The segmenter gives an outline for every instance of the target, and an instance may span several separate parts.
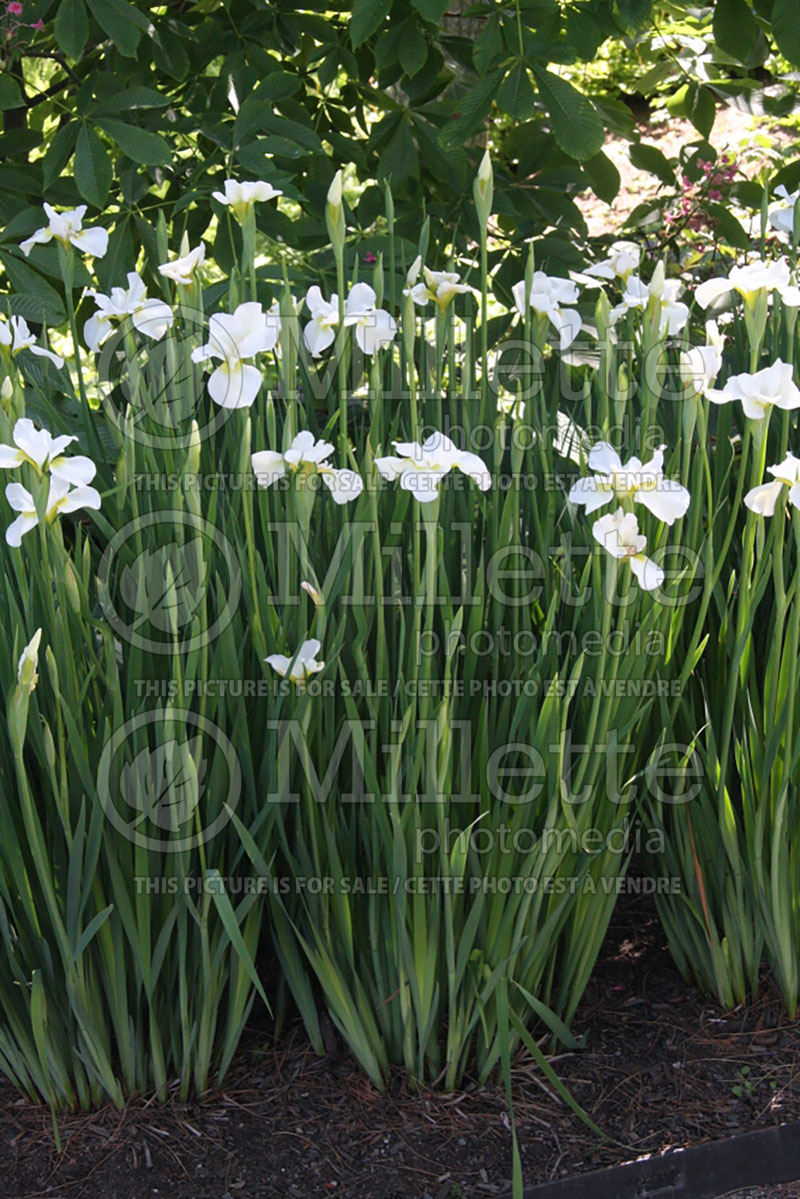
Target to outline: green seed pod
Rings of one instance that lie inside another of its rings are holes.
[[[81,594],[76,575],[71,562],[68,558],[64,565],[64,575],[65,587],[69,604],[74,614],[79,615],[82,609]]]
[[[342,193],[342,173],[340,169],[335,175],[328,191],[325,213],[328,232],[334,252],[337,257],[343,253],[345,237],[345,220]]]
[[[487,148],[481,162],[473,187],[474,200],[481,230],[486,230],[493,203],[493,172],[489,150]]]
[[[43,717],[42,720],[42,732],[45,754],[48,766],[51,771],[55,769],[56,763],[56,752],[54,740],[49,724]]]
[[[186,463],[185,474],[197,474],[200,468],[201,438],[197,421],[193,419]]]

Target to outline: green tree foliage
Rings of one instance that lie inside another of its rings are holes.
[[[275,238],[287,237],[296,251],[314,251],[325,243],[324,196],[336,166],[351,162],[365,186],[350,221],[379,250],[384,182],[391,180],[399,235],[416,243],[421,203],[446,241],[476,238],[470,184],[490,121],[494,121],[497,223],[511,246],[548,226],[582,232],[582,217],[572,197],[586,186],[611,203],[619,186],[618,172],[602,150],[608,130],[639,141],[630,109],[611,93],[587,95],[579,86],[582,69],[611,38],[630,49],[663,20],[704,19],[719,48],[703,78],[669,52],[658,52],[640,80],[641,91],[668,86],[674,111],[691,118],[703,140],[711,134],[717,100],[755,83],[746,77],[753,62],[764,62],[771,44],[800,66],[800,43],[790,0],[719,0],[703,9],[681,2],[653,7],[652,0],[481,0],[457,13],[442,0],[354,0],[354,4],[250,0],[184,0],[160,5],[126,0],[23,0],[4,13],[0,94],[0,219],[17,239],[35,220],[27,208],[44,200],[109,209],[115,226],[114,244],[102,270],[116,279],[133,264],[140,245],[152,242],[157,208],[177,234],[185,228],[194,243],[207,229],[207,195],[226,176],[268,178],[301,206],[298,220],[273,211],[261,217]],[[236,253],[227,224],[221,221],[214,253],[224,268]]]

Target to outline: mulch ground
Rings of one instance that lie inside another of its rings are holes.
[[[279,1199],[341,1196],[350,1199],[485,1199],[506,1193],[510,1186],[510,1136],[502,1087],[468,1084],[455,1095],[415,1091],[398,1075],[385,1095],[373,1088],[342,1051],[316,1059],[298,1028],[271,1047],[254,1034],[220,1092],[190,1104],[132,1101],[121,1114],[110,1107],[88,1116],[61,1116],[62,1156],[55,1155],[48,1111],[20,1100],[8,1087],[0,1091],[0,1193],[3,1199],[149,1199],[158,1195],[176,1199]],[[573,1175],[640,1156],[800,1118],[800,1021],[790,1022],[769,990],[750,1007],[726,1015],[680,978],[667,952],[656,916],[639,901],[619,907],[602,956],[573,1029],[586,1037],[586,1049],[554,1058],[555,1067],[578,1100],[617,1144],[602,1143],[555,1096],[532,1062],[521,1054],[514,1066],[515,1098],[526,1180],[530,1184]],[[800,1194],[800,1186],[739,1192],[740,1199]]]

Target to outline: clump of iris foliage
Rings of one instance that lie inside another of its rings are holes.
[[[764,963],[776,974],[789,1012],[797,1010],[797,662],[800,469],[797,423],[794,196],[764,211],[762,244],[727,276],[693,287],[625,242],[572,278],[548,276],[530,253],[519,265],[511,327],[489,296],[492,167],[487,154],[475,182],[476,260],[429,271],[425,222],[414,262],[399,261],[388,189],[389,260],[366,264],[349,249],[339,174],[324,212],[336,267],[336,290],[267,285],[256,270],[257,255],[281,256],[256,233],[255,205],[282,203],[270,183],[228,180],[216,198],[239,258],[222,282],[202,244],[171,246],[161,224],[155,254],[106,293],[85,291],[109,245],[104,229],[49,207],[20,252],[60,276],[68,319],[64,329],[36,331],[36,300],[17,293],[1,323],[0,466],[7,473],[0,646],[8,732],[0,741],[0,1067],[24,1093],[73,1110],[136,1092],[203,1091],[225,1075],[255,1001],[279,1018],[294,1003],[318,1051],[322,1009],[377,1086],[396,1065],[418,1080],[455,1088],[468,1069],[485,1078],[523,1044],[564,1094],[539,1045],[542,1033],[574,1046],[569,1030],[634,853],[648,857],[672,951],[683,971],[729,1007],[755,990]]]

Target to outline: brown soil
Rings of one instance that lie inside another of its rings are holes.
[[[470,1084],[454,1095],[413,1091],[399,1075],[385,1095],[374,1089],[342,1051],[317,1060],[297,1029],[275,1046],[260,1049],[255,1033],[220,1093],[190,1104],[132,1101],[121,1114],[110,1108],[91,1115],[60,1117],[63,1155],[56,1159],[48,1112],[20,1100],[6,1087],[0,1093],[0,1174],[2,1199],[153,1199],[159,1195],[175,1199],[311,1199],[328,1196],[370,1199],[483,1199],[508,1193],[510,1185],[510,1137],[502,1088]],[[514,1064],[514,1090],[526,1181],[529,1185],[588,1171],[674,1146],[691,1145],[800,1117],[800,1022],[790,1022],[769,990],[748,1009],[725,1014],[680,978],[667,952],[656,915],[639,901],[619,908],[574,1029],[586,1038],[586,1049],[554,1058],[556,1070],[600,1126],[621,1145],[604,1145],[550,1093],[550,1087],[524,1053]],[[800,1195],[800,1185],[738,1192],[737,1199]]]

